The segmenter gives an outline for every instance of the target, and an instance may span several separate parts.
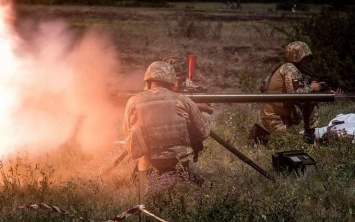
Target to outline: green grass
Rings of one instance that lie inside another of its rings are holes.
[[[250,145],[246,139],[248,131],[253,123],[258,122],[258,107],[254,105],[219,105],[219,113],[215,116],[213,129],[259,165],[277,178],[277,182],[273,183],[236,157],[210,138],[205,143],[205,148],[197,165],[204,175],[205,181],[201,188],[188,181],[183,181],[168,189],[163,180],[154,183],[154,191],[148,192],[146,206],[149,211],[168,221],[243,221],[248,220],[257,221],[261,220],[272,221],[312,221],[316,220],[331,221],[348,221],[354,219],[355,198],[353,160],[355,153],[354,145],[344,141],[325,146],[319,145],[311,147],[303,143],[301,136],[292,134],[272,139],[268,147]],[[2,160],[0,172],[0,204],[2,215],[0,221],[73,221],[79,217],[95,220],[107,220],[137,204],[136,181],[132,177],[134,162],[126,159],[107,177],[101,179],[100,174],[118,155],[119,149],[112,150],[111,154],[88,158],[76,152],[67,152],[74,147],[64,147],[60,150],[47,155],[47,160],[34,160],[24,154],[18,154],[11,160]],[[271,154],[280,151],[306,148],[311,156],[317,160],[317,167],[309,166],[304,176],[288,175],[279,175],[273,172],[271,164]],[[352,103],[340,104],[322,104],[321,114],[324,124],[340,111],[344,113],[353,112]],[[70,215],[62,215],[45,210],[30,210],[18,209],[17,206],[43,202],[71,211]],[[138,216],[134,216],[127,221],[136,221]],[[66,171],[70,164],[70,174]],[[62,158],[65,152],[66,158]]]
[[[253,124],[260,121],[258,112],[261,104],[216,104],[213,119],[213,130],[232,144],[263,168],[277,178],[277,182],[273,183],[236,157],[212,139],[208,138],[198,164],[205,178],[205,182],[201,188],[187,181],[183,181],[168,189],[160,184],[154,189],[160,191],[147,194],[146,206],[149,211],[168,221],[353,221],[355,207],[353,159],[355,152],[354,145],[343,141],[336,141],[328,146],[318,145],[313,148],[302,141],[301,135],[293,134],[272,137],[268,147],[251,145],[247,140],[248,132]],[[51,10],[68,11],[72,12],[65,19],[72,25],[84,28],[99,25],[107,28],[116,44],[122,69],[118,75],[129,76],[134,70],[141,75],[152,61],[162,59],[166,54],[179,53],[183,55],[194,52],[197,56],[197,73],[201,85],[207,88],[208,92],[257,92],[258,84],[273,64],[268,60],[278,58],[285,42],[285,36],[276,31],[276,27],[289,27],[289,22],[255,21],[222,21],[222,26],[218,38],[213,38],[210,34],[208,27],[216,26],[217,22],[192,19],[184,11],[164,10],[97,7],[92,8],[63,6]],[[74,143],[69,143],[55,151],[45,154],[43,158],[34,159],[25,153],[20,153],[8,159],[2,158],[0,166],[0,221],[82,221],[79,219],[99,221],[107,220],[137,204],[137,181],[132,175],[135,162],[126,158],[109,176],[103,178],[99,175],[116,159],[122,149],[114,147],[107,153],[94,156],[86,156],[80,152],[80,147]],[[271,156],[274,152],[292,149],[307,149],[310,155],[316,159],[318,168],[308,166],[306,175],[299,177],[295,175],[280,175],[272,171]],[[353,102],[321,104],[321,126],[325,126],[338,113],[354,113]],[[30,210],[18,209],[19,206],[41,202],[54,205],[69,211],[69,215],[58,214],[47,210]],[[195,23],[194,35],[190,38],[186,36],[186,32],[177,31],[186,26],[178,23],[179,19]],[[243,10],[247,13],[260,10],[274,15],[267,6],[243,4]],[[48,8],[41,6],[27,8],[27,12],[32,12],[36,15],[44,15]],[[137,214],[126,221],[138,221]],[[114,14],[108,18],[104,17],[106,11]],[[217,11],[223,4],[214,5]],[[118,137],[122,140],[122,132],[118,131]],[[122,124],[119,120],[117,128],[121,129]],[[77,13],[88,10],[86,14]],[[155,221],[148,217],[148,221]]]

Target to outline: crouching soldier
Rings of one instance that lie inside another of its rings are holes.
[[[196,105],[190,98],[174,92],[172,90],[176,81],[176,75],[173,67],[167,63],[160,61],[155,61],[147,68],[144,79],[146,91],[137,94],[129,99],[126,106],[124,121],[124,133],[126,148],[132,159],[138,159],[138,168],[140,181],[140,185],[144,184],[145,179],[145,175],[151,168],[155,168],[160,174],[175,172],[179,169],[183,169],[195,176],[197,170],[193,161],[193,151],[190,140],[192,136],[201,141],[205,139],[209,136],[210,130],[209,121],[205,119]],[[140,199],[142,199],[141,193]]]
[[[322,82],[313,81],[309,83],[307,76],[311,74],[307,65],[308,60],[312,54],[310,49],[306,43],[300,41],[296,41],[287,45],[285,52],[286,61],[274,71],[266,91],[268,93],[318,93],[321,89]],[[304,125],[304,141],[313,145],[315,134],[314,136],[315,129],[318,125],[318,120],[319,112],[317,103],[298,103],[294,104],[286,103],[264,103],[261,109],[261,120],[266,129],[272,132],[284,132],[293,125],[298,125],[303,119]]]
[[[187,84],[186,84],[190,69],[187,59],[179,55],[169,55],[164,58],[163,61],[173,66],[176,76],[176,83],[173,89],[174,92],[185,92],[185,91],[189,92]],[[203,138],[199,137],[200,136],[195,137],[190,135],[191,142],[191,146],[194,152],[194,156],[193,158],[194,162],[197,162],[200,153],[203,149]],[[213,114],[214,110],[213,106],[211,104],[203,103],[196,103],[196,104],[199,109],[207,119],[210,119],[212,114]]]

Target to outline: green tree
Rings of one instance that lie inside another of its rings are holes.
[[[306,42],[310,45],[314,56],[311,65],[314,71],[320,75],[322,79],[326,80],[330,86],[336,87],[340,87],[344,90],[349,91],[355,91],[355,17],[354,6],[352,9],[347,12],[341,12],[329,9],[328,10],[324,10],[319,14],[301,24],[294,27],[295,33],[292,40],[302,40]]]

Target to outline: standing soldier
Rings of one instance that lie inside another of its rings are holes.
[[[281,65],[274,71],[267,89],[266,93],[308,93],[319,92],[321,89],[321,85],[325,82],[319,82],[313,81],[309,84],[307,77],[304,75],[310,73],[307,67],[308,59],[312,53],[309,47],[306,43],[299,41],[295,41],[287,45],[285,53],[286,62]],[[261,120],[266,129],[272,132],[285,132],[287,128],[291,127],[293,125],[298,125],[303,118],[305,132],[304,136],[305,142],[312,144],[314,143],[314,135],[315,129],[318,125],[318,104],[314,103],[299,103],[295,104],[283,103],[264,103],[261,109]]]
[[[184,169],[192,175],[197,180],[196,174],[197,168],[192,160],[193,156],[193,150],[190,143],[192,136],[202,141],[208,137],[210,132],[209,121],[204,118],[194,102],[187,97],[172,91],[176,80],[176,75],[173,67],[167,63],[160,61],[156,61],[149,66],[144,76],[144,80],[147,90],[137,94],[129,99],[126,106],[124,124],[124,133],[126,148],[130,156],[134,159],[138,159],[138,167],[140,183],[142,185],[145,178],[145,173],[152,167],[156,169],[160,174],[171,172],[176,172],[177,168]],[[142,201],[142,190],[140,190],[140,198]]]

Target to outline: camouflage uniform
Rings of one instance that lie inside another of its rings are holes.
[[[189,71],[187,61],[185,58],[178,55],[169,55],[163,59],[163,61],[173,66],[174,69],[176,74],[177,82],[174,88],[174,91],[177,92],[181,92],[182,89],[186,88],[186,82],[188,71]]]
[[[287,128],[293,125],[298,125],[303,118],[305,125],[305,130],[313,129],[318,126],[318,105],[314,103],[305,104],[301,103],[294,104],[286,103],[266,103],[262,105],[261,114],[261,120],[266,129],[272,132],[285,132]],[[308,46],[302,42],[297,41],[289,44],[286,48],[286,58],[287,62],[281,65],[272,76],[267,92],[270,93],[311,93],[312,90],[305,75],[298,70],[294,63],[300,62],[303,58],[312,54]]]
[[[188,70],[187,60],[185,58],[178,55],[169,55],[163,59],[163,61],[173,66],[174,69],[176,74],[176,78],[179,80],[185,80],[187,76]]]
[[[131,144],[129,133],[136,128],[142,129],[142,135],[148,151],[145,155],[139,158],[138,171],[147,171],[151,165],[161,173],[175,171],[178,163],[180,163],[189,170],[194,171],[192,159],[193,155],[193,150],[190,144],[190,139],[192,136],[202,141],[208,137],[210,132],[209,121],[204,118],[194,102],[187,97],[176,93],[164,87],[156,87],[138,94],[130,98],[126,106],[124,123],[125,141],[127,145]],[[173,78],[165,73],[172,73],[173,67],[164,62],[154,62],[148,68],[144,80],[146,81],[159,81],[171,84],[175,83],[175,74]]]
[[[186,88],[186,82],[187,76],[189,71],[188,62],[185,58],[179,55],[169,55],[163,59],[163,61],[173,66],[174,69],[176,74],[177,82],[174,89],[175,92],[179,92],[183,91],[184,88]],[[198,137],[192,136],[191,139],[191,147],[192,147],[194,151],[194,155],[193,159],[195,163],[196,161],[197,163],[199,154],[203,149],[203,140],[202,140]],[[210,104],[200,104],[198,103],[196,104],[205,117],[209,119],[213,111],[212,105]],[[208,113],[203,109],[204,105],[207,105],[209,108]]]

